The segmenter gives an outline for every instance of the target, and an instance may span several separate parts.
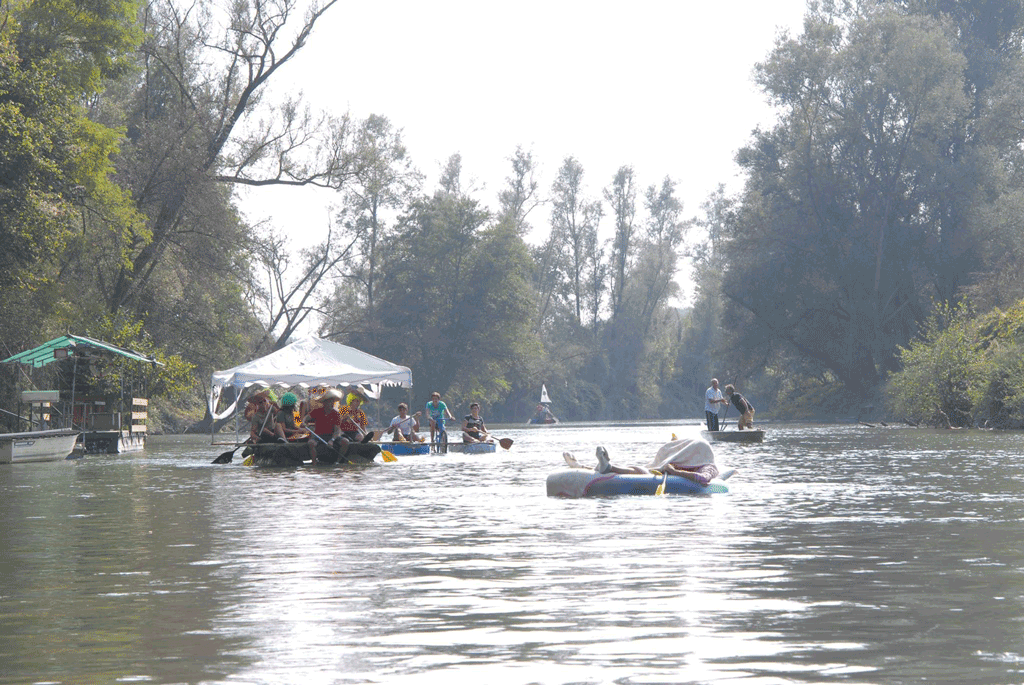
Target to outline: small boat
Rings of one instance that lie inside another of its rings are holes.
[[[55,461],[67,459],[72,452],[78,439],[79,431],[70,429],[54,429],[46,430],[0,434],[0,464],[13,463]]]
[[[689,479],[678,476],[664,476],[641,474],[602,474],[591,470],[578,468],[567,468],[551,474],[547,477],[546,486],[548,496],[572,498],[624,495],[654,495],[664,479],[666,494],[711,494],[728,492],[728,488],[723,481],[735,473],[735,469],[727,469],[706,485],[701,485]]]
[[[700,432],[704,438],[710,441],[725,442],[758,443],[763,442],[765,430],[731,430],[709,431],[704,430]]]
[[[460,442],[449,442],[446,450],[450,453],[464,453],[473,454],[492,453],[496,452],[496,443],[492,442],[462,443]]]
[[[399,442],[381,442],[377,443],[383,451],[388,451],[397,456],[408,455],[427,455],[430,451],[430,445],[426,442],[408,442],[403,441]]]
[[[540,400],[534,415],[528,422],[529,425],[548,425],[557,424],[558,420],[550,410],[548,406],[551,402],[544,384],[542,384]]]

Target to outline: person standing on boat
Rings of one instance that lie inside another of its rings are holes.
[[[708,431],[719,431],[719,426],[718,405],[729,403],[723,397],[721,390],[719,388],[719,383],[717,378],[712,378],[710,387],[706,390],[705,397],[705,411]]]
[[[422,442],[424,439],[417,435],[416,431],[420,429],[417,417],[422,413],[417,411],[414,415],[408,415],[408,406],[404,403],[400,403],[397,409],[399,413],[392,420],[388,428],[384,430],[384,434],[392,432],[394,441]]]
[[[737,430],[749,429],[753,430],[753,418],[755,411],[754,407],[741,394],[737,392],[732,384],[728,384],[725,388],[725,394],[740,413],[741,415],[737,423]]]
[[[483,419],[480,415],[480,405],[475,402],[470,405],[470,414],[466,415],[462,424],[463,438],[463,443],[493,442],[488,433]]]
[[[431,444],[434,444],[435,432],[443,432],[445,429],[445,417],[455,422],[455,418],[441,399],[440,393],[435,391],[431,395],[431,399],[426,405],[426,411],[429,422],[431,437]]]

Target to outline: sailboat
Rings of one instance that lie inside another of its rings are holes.
[[[548,407],[551,403],[548,393],[546,389],[546,385],[542,384],[540,400],[535,413],[528,423],[531,424],[553,424],[558,423],[558,419],[553,415]]]

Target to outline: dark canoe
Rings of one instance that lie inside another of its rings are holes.
[[[758,443],[763,442],[765,431],[761,430],[741,430],[709,431],[705,430],[700,432],[704,438],[710,441],[726,442]]]
[[[285,444],[269,443],[252,446],[245,451],[252,450],[252,465],[266,467],[293,467],[311,465],[307,444],[303,442]],[[381,451],[380,445],[372,443],[353,443],[341,454],[321,443],[317,443],[317,458],[320,465],[347,464],[370,464]]]

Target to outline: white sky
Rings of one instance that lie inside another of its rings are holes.
[[[799,35],[805,0],[714,0],[706,3],[646,0],[612,3],[553,0],[521,0],[503,3],[484,0],[375,0],[338,3],[318,24],[306,48],[281,74],[290,89],[301,90],[309,104],[361,119],[372,113],[384,115],[402,132],[414,165],[427,175],[427,190],[434,189],[441,164],[457,151],[463,159],[462,187],[476,186],[475,197],[492,209],[511,169],[508,159],[518,145],[532,152],[539,165],[540,190],[546,197],[559,167],[569,154],[581,161],[588,196],[597,199],[621,165],[632,164],[641,190],[671,176],[688,217],[698,214],[701,202],[722,182],[733,192],[741,186],[733,157],[757,125],[770,125],[772,114],[751,78],[753,65],[768,56],[780,28]],[[289,189],[251,191],[243,204],[251,221],[267,217],[286,232],[308,236],[311,244],[326,232],[333,192]],[[549,210],[542,206],[529,217],[537,235],[546,235]]]

